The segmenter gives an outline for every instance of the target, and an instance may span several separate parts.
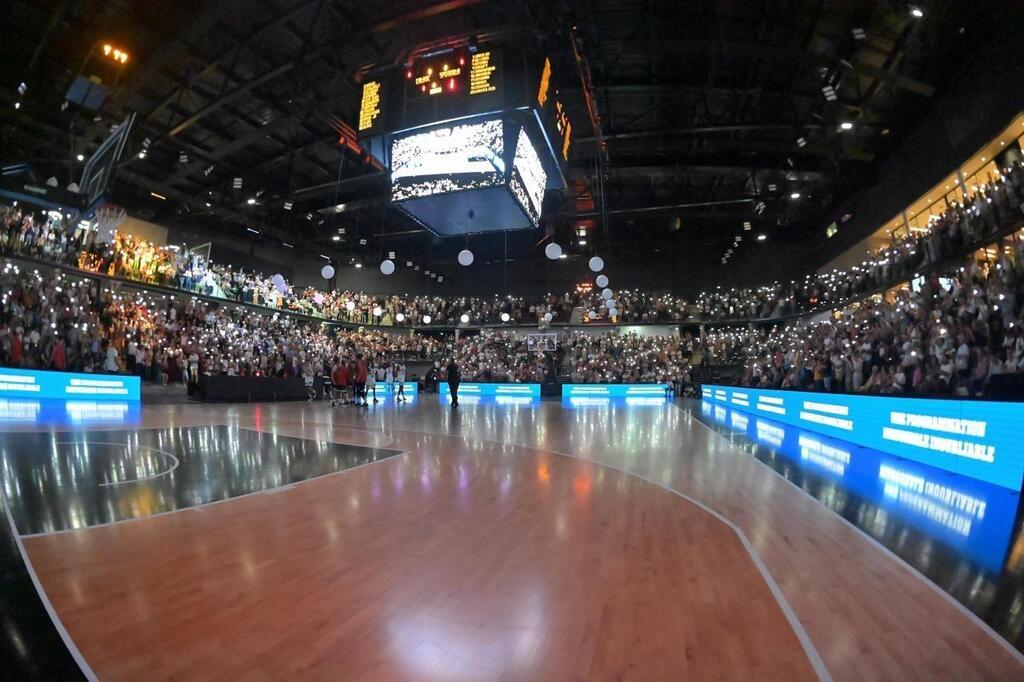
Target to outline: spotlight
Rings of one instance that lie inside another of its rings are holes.
[[[794,200],[799,199],[802,195],[798,192],[793,192],[790,194],[790,198]]]
[[[256,199],[254,198],[250,198],[246,201],[248,205],[252,205],[256,204]]]
[[[83,154],[78,154],[76,157],[77,161],[81,162],[84,161],[85,158]]]
[[[766,241],[767,237],[766,235],[762,233],[757,236],[757,241],[761,242]]]
[[[911,15],[916,18],[921,18],[925,15],[922,9],[916,6],[911,6],[910,11]]]
[[[332,241],[340,241],[341,237],[339,235],[336,235],[332,236]]]
[[[839,128],[842,130],[851,130],[853,127],[853,123],[848,121],[843,121],[842,123],[841,121]]]

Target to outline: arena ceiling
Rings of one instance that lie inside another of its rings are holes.
[[[800,249],[834,203],[871,181],[878,161],[914,124],[999,17],[999,3],[919,3],[867,1],[475,0],[360,2],[349,0],[187,0],[172,4],[108,0],[12,0],[1,45],[2,163],[28,162],[39,174],[77,180],[76,155],[89,153],[128,112],[137,112],[136,125],[110,199],[154,220],[216,234],[295,244],[333,257],[373,260],[383,247],[404,254],[427,250],[442,267],[464,240],[437,240],[387,205],[387,174],[350,141],[364,73],[399,65],[416,47],[458,37],[538,44],[553,56],[577,136],[568,163],[569,191],[549,194],[541,230],[473,239],[484,259],[533,262],[550,237],[581,257],[596,251],[625,259],[657,253],[687,262],[718,263],[730,247],[733,261],[755,258],[793,269],[819,265]],[[113,40],[133,56],[122,78],[99,112],[63,105],[65,93],[92,44]],[[574,230],[581,224],[591,229],[587,246],[580,246]],[[759,248],[801,256],[765,259]]]

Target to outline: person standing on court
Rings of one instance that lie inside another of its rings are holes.
[[[447,381],[451,396],[451,401],[452,408],[458,407],[458,387],[461,380],[460,369],[454,358],[452,358],[447,368]]]
[[[369,372],[369,367],[362,353],[356,355],[355,373],[354,380],[356,396],[356,404],[362,406],[367,406],[366,384]]]

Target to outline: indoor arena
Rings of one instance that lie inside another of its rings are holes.
[[[12,0],[0,10],[0,680],[704,681],[1024,681],[1024,59],[1024,4],[1018,1],[791,0],[671,2],[667,0],[179,0]]]

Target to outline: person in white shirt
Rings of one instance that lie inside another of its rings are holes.
[[[406,380],[406,372],[405,365],[400,362],[395,365],[394,375],[395,373],[395,379],[397,383],[397,391],[395,394],[397,402],[405,402],[406,398],[404,392],[404,384]]]

